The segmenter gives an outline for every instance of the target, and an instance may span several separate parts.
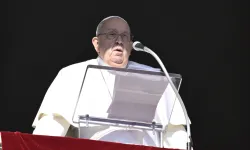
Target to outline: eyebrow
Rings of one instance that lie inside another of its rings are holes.
[[[109,32],[114,32],[112,31],[118,32],[116,29],[106,29],[108,33]],[[121,33],[125,33],[129,34],[129,32],[128,31],[125,31]]]

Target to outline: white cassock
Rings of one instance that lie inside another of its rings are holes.
[[[78,97],[85,72],[88,65],[105,65],[99,57],[97,59],[93,59],[80,63],[71,65],[62,69],[58,74],[49,88],[32,125],[35,129],[32,134],[35,134],[57,136],[66,136],[67,133],[70,126],[78,127],[79,125],[73,122],[72,120]],[[172,94],[164,94],[163,95],[157,106],[155,117],[155,121],[160,123],[164,126],[168,126],[167,132],[164,139],[164,147],[171,148],[186,149],[187,135],[184,125],[186,124],[185,118],[180,104],[178,100],[175,101],[175,105],[165,100]],[[120,129],[122,128],[94,125],[81,130],[81,134],[83,138],[99,140],[133,144],[152,146],[156,146],[157,142],[151,131],[134,130]],[[92,89],[95,93],[86,92],[85,96],[78,103],[81,107],[81,111],[82,115],[89,114],[92,116],[104,117],[106,116],[101,116],[106,113],[109,106],[112,100],[107,90],[107,88],[100,75],[93,74],[93,84]],[[161,71],[158,69],[131,61],[130,60],[126,68],[133,69],[141,69],[149,71]],[[169,105],[174,105],[173,111],[167,109]],[[165,92],[169,89],[171,93],[171,89],[169,85]],[[101,114],[96,114],[96,110]],[[169,116],[171,116],[171,119],[169,123]]]

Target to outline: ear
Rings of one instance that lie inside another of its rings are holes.
[[[129,44],[130,48],[129,46],[130,50],[129,55],[131,55],[133,49],[133,45],[132,47],[133,43],[132,40]]]
[[[98,54],[100,53],[99,48],[98,38],[97,37],[93,37],[92,39],[92,43],[95,49]]]

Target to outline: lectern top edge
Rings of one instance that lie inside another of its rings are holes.
[[[143,70],[132,69],[124,68],[119,68],[106,66],[94,65],[88,65],[86,70],[88,70],[90,68],[100,69],[107,70],[117,71],[124,72],[135,73],[144,74],[153,75],[160,76],[164,76],[166,75],[162,72],[149,71]],[[183,77],[179,74],[171,73],[169,73],[170,77],[177,78],[181,78]]]

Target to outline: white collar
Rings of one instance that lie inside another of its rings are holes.
[[[98,56],[97,59],[98,65],[105,66],[110,66],[108,65],[104,62],[100,56]]]

